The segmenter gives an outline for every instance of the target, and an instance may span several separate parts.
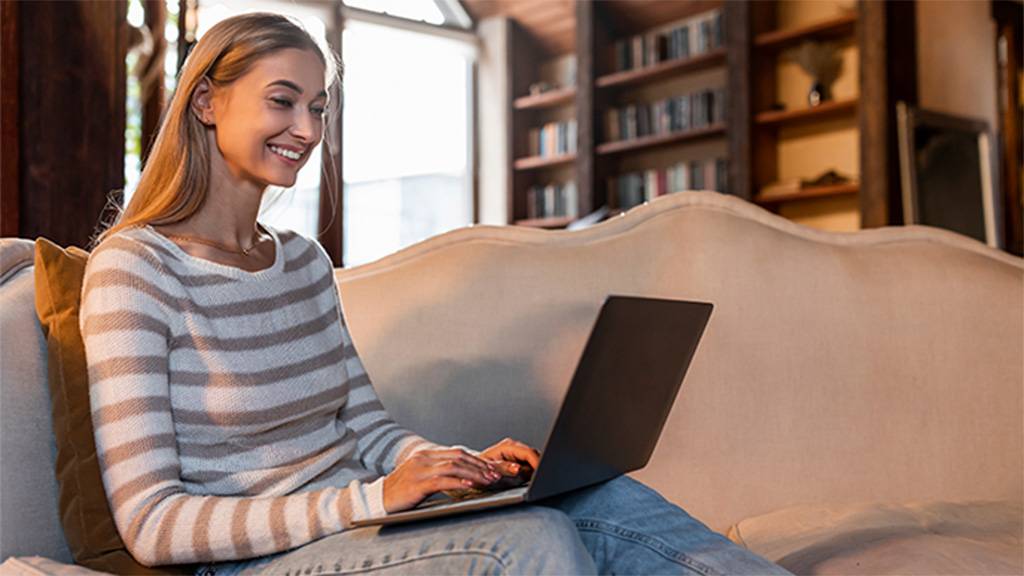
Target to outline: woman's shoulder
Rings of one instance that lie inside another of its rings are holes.
[[[276,227],[261,223],[262,226],[273,231],[277,236],[283,249],[286,263],[286,268],[293,271],[311,264],[315,264],[319,267],[325,266],[333,269],[333,264],[328,254],[322,245],[315,239],[290,229]]]
[[[165,269],[162,261],[166,256],[160,253],[159,248],[152,240],[144,227],[130,227],[119,230],[103,239],[90,253],[87,263],[86,274],[110,268],[132,270],[142,268],[159,271]]]

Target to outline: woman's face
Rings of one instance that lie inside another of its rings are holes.
[[[211,99],[217,147],[226,167],[235,178],[252,182],[262,189],[268,185],[287,187],[294,185],[298,171],[305,165],[313,148],[321,142],[324,129],[324,112],[327,100],[324,84],[324,67],[317,56],[309,50],[284,49],[260,59],[247,74],[222,89],[215,89]]]

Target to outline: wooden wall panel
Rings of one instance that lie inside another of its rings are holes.
[[[18,161],[19,157],[18,126],[18,29],[17,24],[18,2],[1,2],[0,7],[0,87],[2,107],[0,111],[0,131],[2,138],[0,145],[0,237],[14,237],[18,235],[19,199],[19,183]]]
[[[123,187],[126,71],[125,56],[127,23],[125,0],[113,0],[105,2],[19,2],[18,15],[20,84],[18,97],[20,106],[20,236],[30,238],[45,236],[63,245],[87,246],[110,193]]]

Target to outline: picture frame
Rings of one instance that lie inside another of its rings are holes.
[[[905,225],[917,224],[940,227],[969,236],[997,249],[1003,248],[995,143],[989,124],[985,120],[963,117],[924,109],[897,102],[897,119],[902,203]]]

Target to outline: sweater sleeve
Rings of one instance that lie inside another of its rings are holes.
[[[182,302],[159,259],[144,246],[130,239],[112,236],[93,252],[86,267],[79,321],[85,347],[90,387],[90,404],[99,468],[115,524],[130,554],[145,566],[238,560],[284,551],[350,527],[352,521],[371,514],[367,485],[354,480],[349,485],[277,496],[245,497],[194,495],[186,492],[181,476],[181,463],[176,441],[169,385],[169,355],[170,319]]]

